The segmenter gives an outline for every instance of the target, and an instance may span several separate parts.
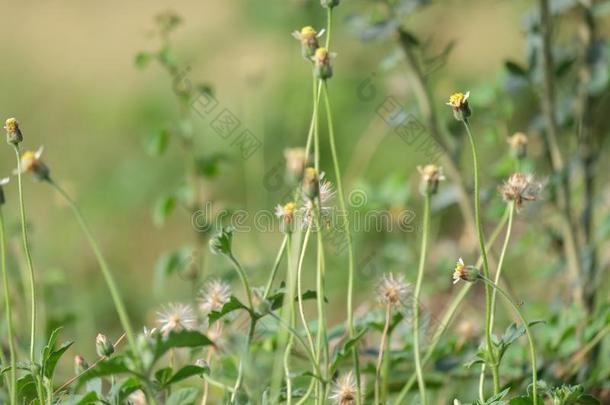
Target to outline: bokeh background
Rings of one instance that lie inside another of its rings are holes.
[[[270,210],[285,197],[286,188],[268,188],[269,173],[281,163],[284,148],[304,145],[311,115],[310,69],[290,33],[306,25],[322,28],[326,18],[317,2],[288,0],[171,1],[122,2],[49,1],[45,2],[3,2],[0,29],[0,112],[19,119],[27,148],[46,147],[43,156],[52,171],[52,176],[74,196],[94,230],[120,282],[132,318],[137,326],[154,325],[155,310],[168,301],[191,302],[200,283],[212,276],[233,277],[227,263],[200,250],[195,255],[198,274],[195,280],[185,268],[159,281],[158,266],[167,266],[168,252],[180,252],[180,260],[188,260],[190,247],[198,247],[204,238],[193,230],[191,214],[177,205],[168,217],[159,219],[159,201],[184,187],[185,153],[223,156],[214,165],[215,174],[202,180],[203,197],[221,209]],[[396,46],[393,40],[362,41],[353,17],[377,13],[374,1],[345,0],[335,14],[332,48],[338,55],[334,61],[335,75],[330,84],[342,167],[347,177],[347,189],[365,190],[370,208],[412,209],[418,222],[417,165],[426,164],[425,157],[397,138],[375,110],[390,95],[415,112],[414,90],[404,61],[391,57]],[[454,126],[450,111],[443,108],[447,94],[457,89],[471,90],[475,115],[479,104],[498,104],[503,121],[478,116],[473,124],[482,141],[484,180],[491,196],[507,169],[496,164],[507,156],[505,138],[517,130],[528,131],[528,123],[519,120],[519,109],[505,100],[505,60],[525,61],[524,17],[532,1],[482,0],[436,2],[407,19],[410,28],[440,51],[450,41],[456,42],[444,66],[433,74],[438,111],[449,127]],[[117,336],[120,332],[112,303],[93,256],[69,209],[48,186],[28,177],[25,186],[35,266],[44,294],[43,325],[66,324],[63,335],[77,340],[71,352],[94,356],[94,336],[99,330]],[[154,17],[171,9],[183,20],[171,34],[172,59],[189,80],[209,86],[218,102],[230,111],[264,143],[248,160],[209,127],[211,119],[192,114],[192,142],[188,151],[172,136],[162,157],[155,154],[160,129],[180,127],[182,110],[176,96],[174,78],[154,61],[138,68],[135,55],[160,48]],[[532,303],[530,317],[547,315],[549,307],[562,305],[560,291],[540,288],[557,276],[552,239],[526,230],[526,224],[544,212],[534,206],[517,225],[515,253],[509,260],[515,275],[511,286]],[[357,237],[356,255],[360,270],[356,289],[361,313],[372,305],[375,279],[384,271],[404,272],[413,279],[417,256],[418,232],[373,232]],[[423,302],[435,315],[450,294],[450,273],[453,261],[470,241],[462,240],[460,212],[446,195],[447,202],[432,222],[436,237]],[[280,232],[238,233],[234,248],[256,284],[263,284],[281,241]],[[330,321],[338,324],[344,317],[345,256],[330,257],[329,273]],[[6,207],[13,265],[21,262],[15,181],[7,187],[8,203]],[[0,174],[8,175],[16,165],[9,146],[0,150]],[[377,93],[373,100],[364,100],[357,91],[365,80],[373,80]],[[497,218],[503,206],[498,198],[486,201],[489,219]],[[323,146],[323,165],[331,172],[329,149]],[[532,165],[537,174],[548,177],[548,167]],[[540,142],[533,139],[531,153],[541,155]],[[483,304],[469,303],[469,311],[476,314]],[[19,322],[26,323],[25,302]],[[608,162],[602,162],[599,171],[605,174]],[[607,207],[607,192],[598,203]],[[466,158],[463,173],[471,172]]]

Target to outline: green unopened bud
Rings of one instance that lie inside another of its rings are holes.
[[[89,364],[88,364],[83,356],[77,355],[74,359],[74,372],[77,376],[83,373],[89,368]]]
[[[312,200],[316,199],[319,195],[319,177],[317,171],[313,168],[310,167],[305,169],[303,180],[303,192],[308,198]]]
[[[232,255],[232,240],[234,229],[231,227],[225,227],[216,235],[210,239],[209,244],[211,251],[215,254]]]
[[[469,282],[474,282],[478,280],[481,275],[479,270],[474,266],[466,266],[460,257],[458,261],[457,261],[453,275],[453,283],[455,284],[461,280]]]
[[[295,39],[299,40],[301,44],[302,55],[305,59],[310,60],[314,55],[319,46],[318,38],[325,32],[322,30],[318,33],[313,27],[309,26],[305,26],[299,31],[295,31],[291,34]]]
[[[110,357],[114,352],[114,347],[111,341],[106,335],[99,333],[96,337],[96,350],[97,354],[101,357]]]
[[[335,55],[330,53],[327,48],[321,47],[316,50],[314,56],[311,58],[314,62],[314,73],[316,77],[321,80],[325,80],[330,79],[333,75],[333,70],[330,61]]]
[[[23,141],[23,137],[19,127],[18,121],[14,118],[10,118],[6,120],[4,128],[5,128],[7,135],[7,142],[10,144],[17,145]]]
[[[418,166],[417,168],[420,174],[421,174],[420,191],[423,195],[435,194],[438,189],[439,181],[445,180],[442,168],[433,164],[429,164],[425,166]]]
[[[322,7],[329,8],[333,8],[339,5],[340,4],[340,0],[321,0],[321,3]]]

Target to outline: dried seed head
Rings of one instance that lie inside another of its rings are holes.
[[[305,26],[299,31],[295,31],[291,34],[295,39],[299,40],[301,44],[302,54],[304,58],[309,60],[314,55],[316,51],[319,47],[318,38],[324,34],[324,30],[322,30],[318,33],[313,27],[309,26]]]
[[[480,276],[480,272],[476,267],[472,266],[466,266],[464,263],[462,258],[459,258],[456,264],[453,275],[453,284],[455,284],[459,281],[462,280],[470,282],[475,282]]]
[[[524,158],[527,154],[527,148],[528,140],[527,135],[522,132],[517,132],[507,139],[507,142],[510,146],[511,152],[519,159]]]
[[[316,49],[315,53],[312,59],[314,62],[314,72],[317,78],[323,80],[330,79],[333,75],[333,69],[329,61],[335,57],[335,53],[330,53],[327,48],[321,47]]]
[[[164,335],[167,335],[171,332],[178,332],[184,330],[191,330],[196,328],[196,317],[194,312],[190,306],[188,305],[177,303],[172,303],[157,313],[158,317],[157,322],[160,328],[160,332]]]
[[[396,307],[404,303],[405,299],[410,291],[410,285],[406,283],[402,274],[396,276],[392,273],[385,273],[382,277],[377,287],[377,298],[380,303],[384,305],[390,305]]]
[[[513,201],[517,209],[520,209],[524,201],[535,201],[538,197],[543,187],[542,183],[535,181],[534,176],[530,174],[518,173],[513,173],[500,189],[503,198],[506,202]]]
[[[329,398],[337,404],[340,405],[351,405],[356,403],[357,395],[357,391],[356,382],[353,373],[350,371],[337,379],[334,384]]]
[[[112,342],[105,334],[98,333],[96,337],[96,351],[99,357],[110,357],[114,352],[114,347]]]
[[[205,285],[200,294],[199,304],[199,308],[203,314],[208,314],[211,312],[221,310],[224,305],[231,299],[231,286],[221,280],[212,280]]]
[[[4,127],[6,131],[7,135],[7,143],[17,145],[22,142],[23,138],[22,134],[20,130],[18,121],[14,118],[9,118],[5,121],[5,125]]]
[[[433,164],[429,164],[424,166],[418,166],[417,168],[420,174],[421,174],[420,191],[423,195],[434,194],[437,192],[439,181],[445,180],[445,178],[442,167]]]
[[[284,155],[286,162],[286,170],[289,177],[291,181],[298,181],[302,179],[304,169],[306,166],[308,160],[305,148],[299,148],[289,148],[284,150]]]
[[[34,174],[36,178],[42,181],[45,180],[50,180],[50,171],[47,165],[41,160],[41,156],[43,152],[43,148],[41,145],[36,152],[29,151],[25,151],[22,155],[20,161],[20,167],[21,173],[26,173],[30,172]]]
[[[454,115],[455,119],[459,121],[464,121],[472,115],[468,102],[469,92],[464,93],[456,92],[451,95],[447,104],[452,108]]]

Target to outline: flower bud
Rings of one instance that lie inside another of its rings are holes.
[[[339,5],[340,4],[340,0],[321,0],[321,3],[322,7],[327,8],[333,8]]]
[[[297,204],[294,202],[290,202],[282,206],[281,205],[276,206],[275,215],[282,221],[281,226],[282,232],[287,233],[292,233],[292,227],[297,209]]]
[[[74,359],[74,372],[77,376],[83,373],[89,368],[89,364],[88,364],[83,356],[77,355]]]
[[[453,113],[456,120],[460,121],[464,121],[471,116],[472,113],[468,104],[469,92],[464,93],[458,92],[453,94],[449,98],[449,103],[445,103],[451,107],[452,107]]]
[[[211,251],[215,254],[232,255],[232,238],[234,230],[232,227],[225,227],[216,235],[210,239],[209,244]]]
[[[439,181],[445,180],[442,167],[437,166],[433,164],[429,164],[425,166],[418,166],[417,168],[420,174],[421,174],[420,191],[423,195],[429,195],[434,194],[437,192]]]
[[[311,200],[316,199],[319,195],[320,188],[319,185],[319,177],[317,172],[313,167],[309,167],[305,169],[303,181],[303,191],[306,196]]]
[[[292,34],[293,37],[301,42],[301,49],[303,58],[308,60],[312,58],[319,46],[318,38],[324,33],[324,29],[318,33],[313,27],[309,26],[305,26],[299,31],[294,31]]]
[[[7,142],[10,144],[17,145],[22,142],[23,138],[22,134],[20,130],[18,121],[14,118],[10,118],[6,120],[4,127],[7,133]]]
[[[456,284],[458,281],[463,280],[469,282],[473,282],[477,281],[480,277],[480,271],[476,267],[472,266],[466,266],[460,257],[458,261],[457,261],[453,275],[453,284]]]
[[[321,80],[325,80],[330,79],[333,75],[333,70],[330,61],[334,54],[330,54],[327,48],[321,47],[316,50],[314,56],[311,58],[314,62],[314,73],[317,78]]]
[[[302,180],[303,172],[308,160],[305,148],[289,148],[284,150],[284,155],[286,162],[286,170],[289,182],[296,182]]]
[[[6,204],[5,203],[5,197],[4,190],[4,186],[9,183],[10,179],[8,177],[0,179],[0,205]]]
[[[96,350],[97,354],[101,357],[110,357],[114,352],[114,348],[113,344],[109,338],[103,334],[99,333],[96,337]]]
[[[511,152],[517,159],[522,159],[526,157],[527,153],[527,148],[528,138],[523,132],[517,132],[511,136],[507,141],[510,146]]]

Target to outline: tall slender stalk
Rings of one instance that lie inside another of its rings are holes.
[[[536,352],[532,334],[531,333],[528,322],[517,305],[512,299],[509,294],[488,278],[480,274],[480,279],[484,281],[486,285],[488,285],[501,294],[515,311],[522,322],[527,336],[530,353],[530,357],[532,369],[532,386],[533,404],[538,405],[537,384],[537,375]]]
[[[22,239],[29,275],[29,284],[31,305],[30,322],[30,335],[29,358],[31,363],[35,364],[35,343],[36,331],[37,309],[37,304],[36,297],[37,293],[36,286],[36,278],[31,255],[27,227],[27,222],[23,195],[22,178],[21,161],[18,146],[14,145],[13,146],[17,162],[17,168],[18,186],[20,209]]]
[[[431,197],[429,192],[426,192],[424,199],[423,230],[422,235],[422,241],[418,271],[412,306],[413,316],[413,348],[416,372],[420,395],[420,400],[422,405],[427,405],[425,381],[423,375],[420,354],[420,345],[419,341],[420,337],[419,301],[425,266],[425,259],[426,255],[429,226],[430,208],[430,203]]]
[[[137,355],[139,352],[135,340],[134,335],[126,309],[113,275],[104,256],[103,255],[99,246],[74,200],[67,194],[67,192],[51,179],[46,180],[66,201],[73,212],[87,239],[96,257],[106,283],[108,287],[122,326],[124,330],[131,349]]]
[[[375,397],[375,405],[381,404],[381,371],[384,358],[385,349],[386,345],[386,339],[388,335],[389,328],[391,319],[391,304],[387,303],[385,311],[385,322],[383,330],[381,337],[378,356],[376,368],[375,381],[374,393]]]
[[[441,338],[449,326],[456,312],[472,286],[472,284],[466,284],[453,299],[447,308],[443,311],[444,315],[439,324],[427,348],[426,354],[422,360],[422,366],[425,366],[430,360]],[[409,378],[394,401],[393,402],[394,405],[400,405],[404,404],[406,396],[416,381],[416,373],[414,372]],[[505,210],[504,215],[491,234],[487,247],[489,250],[496,240],[507,221],[508,217],[508,210]],[[480,266],[482,261],[480,256],[475,266]]]
[[[317,303],[318,317],[318,328],[316,342],[316,354],[318,361],[318,366],[322,371],[319,382],[318,400],[323,404],[326,396],[328,374],[329,354],[328,340],[326,328],[326,319],[325,304],[324,300],[326,296],[325,275],[325,260],[323,238],[321,226],[320,200],[318,196],[316,203],[316,207],[315,222],[317,238],[317,267],[316,276]]]
[[[498,265],[494,280],[494,284],[498,285],[501,275],[504,261],[511,234],[512,228],[515,209],[515,203],[510,201],[507,208],[509,212],[508,224],[507,225],[506,234],[502,248],[498,263]],[[496,301],[497,292],[496,288],[492,293],[491,306],[491,327],[493,332],[493,326],[494,322]]]
[[[16,376],[16,354],[14,336],[12,309],[10,294],[9,281],[6,260],[6,246],[5,233],[4,216],[0,206],[0,249],[5,305],[5,314],[7,325],[7,329],[10,360],[9,358],[10,365],[9,378],[10,384],[8,385],[10,394],[10,404],[17,404],[16,395],[17,391]]]
[[[463,123],[466,129],[471,147],[473,158],[474,182],[475,218],[475,222],[477,230],[477,235],[482,258],[483,275],[489,279],[489,268],[485,243],[485,239],[481,220],[480,197],[479,170],[478,152],[475,139],[472,135],[468,121],[464,118]],[[499,366],[497,363],[492,337],[491,322],[491,296],[492,290],[490,286],[486,285],[485,292],[486,311],[485,312],[485,332],[486,344],[493,380],[494,394],[498,394],[500,389],[499,372]]]
[[[271,272],[268,280],[263,294],[264,298],[268,298],[272,288],[273,282],[277,274],[282,258],[287,247],[289,235],[285,235],[283,239],[282,243],[277,255]],[[288,246],[288,255],[290,255],[290,249]]]

